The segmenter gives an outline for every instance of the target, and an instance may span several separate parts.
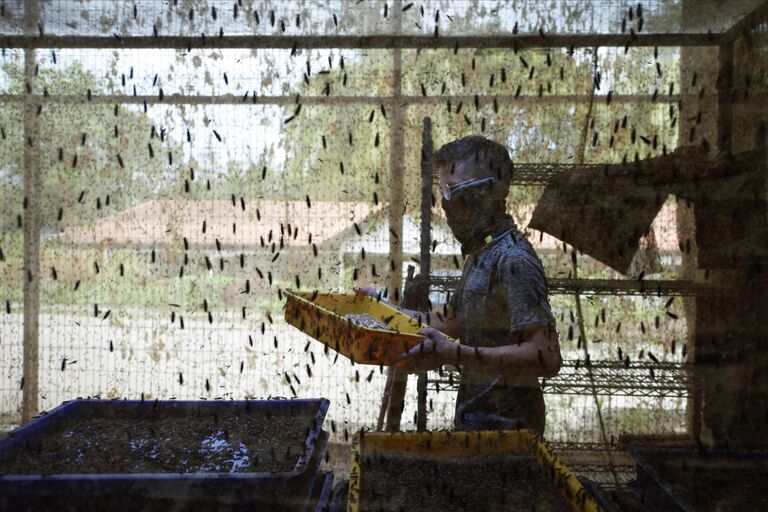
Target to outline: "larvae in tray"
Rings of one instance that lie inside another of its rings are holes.
[[[363,327],[368,328],[384,330],[394,332],[396,332],[387,325],[381,321],[373,317],[366,313],[362,313],[358,314],[347,314],[342,317],[350,321]]]

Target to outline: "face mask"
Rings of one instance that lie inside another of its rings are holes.
[[[482,239],[486,231],[491,228],[497,215],[497,199],[494,192],[496,178],[480,178],[461,183],[449,189],[443,188],[442,206],[446,214],[448,224],[457,239],[462,245],[469,246]]]

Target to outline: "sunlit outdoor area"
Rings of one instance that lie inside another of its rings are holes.
[[[603,510],[766,510],[768,411],[768,209],[768,2],[761,0],[360,0],[0,0],[0,510],[189,510]]]

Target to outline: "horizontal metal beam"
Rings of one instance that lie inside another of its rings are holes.
[[[648,397],[662,397],[687,398],[696,385],[693,377],[694,365],[689,363],[633,361],[628,367],[622,361],[596,361],[589,364],[589,372],[586,362],[579,360],[563,360],[560,372],[557,376],[540,380],[543,392],[549,394],[590,395],[595,394],[609,396]],[[438,391],[457,391],[460,375],[452,371],[444,371],[436,375],[433,371],[429,376],[428,381],[431,390]]]
[[[724,293],[722,289],[688,281],[664,280],[628,280],[574,279],[548,278],[549,293],[560,294],[573,294],[577,293],[584,294],[609,295],[670,296],[670,295],[687,296],[706,295]]]
[[[366,36],[335,36],[331,35],[283,36],[260,35],[204,36],[91,36],[52,35],[32,36],[28,35],[8,36],[0,39],[0,44],[7,48],[107,48],[111,49],[132,48],[175,48],[179,49],[220,48],[242,48],[255,49],[264,48],[303,49],[307,48],[320,49],[391,49],[395,48],[408,49],[504,48],[519,49],[535,48],[652,47],[681,47],[714,46],[719,45],[720,33],[667,33],[647,34],[543,34],[467,36],[376,35]]]
[[[578,293],[583,294],[605,295],[670,296],[724,295],[728,294],[730,290],[719,287],[701,284],[690,281],[664,280],[597,279],[568,279],[547,277],[549,294],[566,295]],[[459,276],[431,276],[431,282],[434,287],[454,290],[459,281]]]
[[[390,104],[397,103],[402,106],[428,104],[446,105],[449,100],[454,111],[461,102],[469,109],[474,109],[475,95],[404,96],[398,99],[391,96],[349,95],[328,95],[300,96],[297,102],[297,95],[270,95],[258,96],[249,91],[248,96],[227,94],[215,95],[195,95],[173,94],[165,95],[161,98],[157,95],[99,94],[88,98],[86,94],[76,95],[36,95],[35,100],[44,104],[132,104],[225,105],[248,104],[279,105],[290,105],[300,103],[307,105],[341,105]],[[561,104],[570,105],[587,104],[591,98],[587,95],[545,95],[541,96],[500,94],[498,95],[477,95],[478,102],[483,106],[491,105],[495,99],[500,104],[509,105]],[[652,95],[612,95],[612,103],[621,104],[647,104]],[[0,103],[23,103],[28,95],[24,94],[0,94]],[[733,104],[760,101],[768,101],[768,93],[758,93],[746,99],[742,97],[734,99]],[[679,103],[684,97],[676,94],[671,96],[665,95],[656,100],[656,103],[666,105]],[[718,96],[706,94],[702,98],[706,100],[715,100]],[[606,96],[597,95],[598,101]]]
[[[166,94],[162,98],[158,95],[144,95],[112,94],[92,95],[89,100],[86,94],[76,95],[37,95],[36,100],[42,103],[65,104],[157,104],[222,105],[245,104],[286,105],[301,103],[307,105],[374,104],[391,104],[396,102],[402,106],[414,104],[445,104],[449,100],[454,111],[461,102],[466,108],[465,113],[474,108],[475,95],[405,96],[397,99],[391,96],[318,95],[312,96],[280,95],[258,96],[249,91],[249,95],[198,95]],[[477,99],[480,106],[491,105],[495,99],[499,104],[509,105],[522,104],[587,104],[590,100],[590,95],[544,95],[540,96],[504,94],[498,95],[478,95]],[[625,104],[641,104],[650,103],[651,94],[646,95],[624,95],[612,97],[612,103]],[[27,95],[21,94],[0,94],[0,103],[23,102]],[[677,104],[681,99],[680,95],[668,96],[664,95],[655,101],[660,104]]]
[[[600,442],[580,442],[576,441],[572,442],[564,441],[549,441],[548,444],[555,450],[562,451],[587,452],[596,452],[600,455],[604,455],[605,451],[624,451],[622,448],[615,444],[608,444]]]

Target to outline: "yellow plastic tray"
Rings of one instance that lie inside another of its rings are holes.
[[[450,457],[466,457],[482,454],[497,454],[501,453],[528,454],[534,458],[545,473],[549,475],[574,512],[603,512],[603,508],[597,502],[583,487],[580,482],[537,435],[527,430],[518,431],[481,431],[477,432],[449,431],[414,433],[361,433],[356,436],[352,448],[349,488],[348,512],[359,512],[361,491],[360,487],[362,466],[360,462],[362,456],[377,452],[393,452]]]
[[[284,290],[286,297],[285,318],[287,322],[358,364],[392,365],[405,352],[423,341],[424,336],[416,334],[421,328],[427,327],[426,323],[421,324],[390,306],[371,297],[339,294],[322,294]],[[388,325],[395,332],[363,327],[343,317],[344,315],[366,313]]]

